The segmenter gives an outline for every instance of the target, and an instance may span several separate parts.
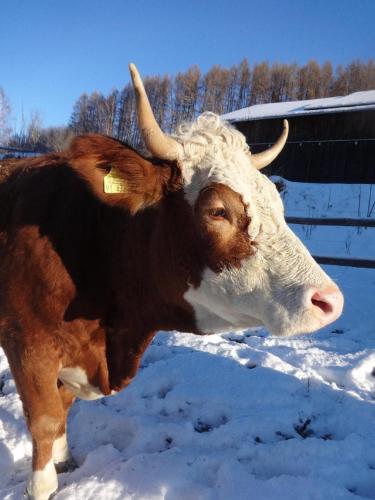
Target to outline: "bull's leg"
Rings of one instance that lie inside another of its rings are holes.
[[[52,380],[49,384],[44,386],[42,391],[35,391],[28,388],[29,393],[27,397],[23,397],[23,402],[28,425],[32,438],[33,449],[32,464],[32,474],[27,489],[29,496],[34,500],[47,500],[53,492],[57,489],[58,485],[57,476],[53,459],[53,449],[59,450],[60,459],[63,451],[61,448],[61,429],[65,428],[65,422],[66,416],[57,387],[57,380]],[[56,442],[60,445],[56,448]]]
[[[67,471],[74,465],[69,451],[67,439],[67,432],[66,423],[69,410],[75,398],[75,396],[60,382],[58,382],[58,389],[65,415],[65,419],[62,423],[52,447],[52,458],[58,473]]]
[[[14,351],[7,351],[8,358],[23,405],[25,417],[32,439],[33,452],[32,457],[32,473],[27,488],[28,495],[34,500],[47,500],[53,492],[55,492],[58,486],[57,476],[52,456],[53,447],[66,425],[66,411],[63,405],[57,385],[58,360],[53,358],[53,353],[49,353],[49,359],[41,349],[38,356],[34,356],[34,350],[26,349],[15,358],[12,355]]]

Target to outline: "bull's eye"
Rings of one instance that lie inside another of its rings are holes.
[[[210,217],[211,216],[215,218],[227,218],[227,213],[224,207],[216,207],[218,208],[213,208],[209,210]]]

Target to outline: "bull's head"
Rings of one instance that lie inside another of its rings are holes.
[[[243,135],[211,113],[202,114],[193,124],[182,125],[175,136],[167,136],[161,130],[155,119],[139,73],[134,65],[129,65],[137,99],[139,125],[146,145],[152,156],[166,160],[176,160],[180,168],[185,199],[189,203],[199,235],[205,246],[205,266],[199,284],[190,284],[184,295],[185,300],[192,306],[199,330],[203,332],[218,332],[260,325],[265,325],[274,335],[289,335],[314,331],[330,323],[340,316],[343,306],[343,297],[339,289],[314,260],[301,242],[289,228],[285,222],[282,202],[274,184],[259,170],[273,161],[283,148],[288,134],[288,123],[284,120],[284,130],[274,146],[262,153],[251,155]]]

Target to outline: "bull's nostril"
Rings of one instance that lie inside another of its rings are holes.
[[[341,292],[336,285],[330,285],[325,288],[312,290],[311,289],[309,302],[315,315],[318,316],[320,321],[323,326],[335,321],[341,314],[343,307],[344,300]]]
[[[329,314],[333,312],[333,307],[331,303],[324,301],[320,299],[314,298],[314,295],[311,300],[313,305],[321,309],[324,314]]]

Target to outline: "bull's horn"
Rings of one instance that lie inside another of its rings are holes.
[[[174,160],[178,159],[182,152],[182,146],[175,140],[163,133],[158,124],[154,115],[140,75],[135,65],[132,62],[129,66],[135,92],[137,105],[138,123],[145,143],[148,150],[152,155],[161,159]]]
[[[260,153],[251,155],[251,161],[254,166],[259,170],[269,165],[279,154],[282,150],[286,142],[288,135],[289,130],[289,126],[288,122],[285,118],[283,121],[283,130],[278,140],[273,146],[266,150]]]

